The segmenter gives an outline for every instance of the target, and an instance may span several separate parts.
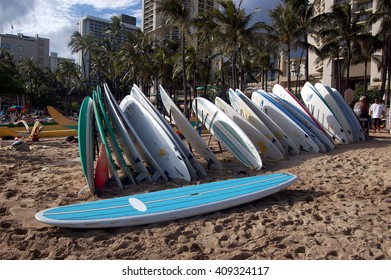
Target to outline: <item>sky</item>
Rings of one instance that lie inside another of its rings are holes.
[[[42,0],[0,0],[0,34],[15,34],[22,33],[23,35],[35,37],[37,35],[41,37],[50,39],[50,52],[57,52],[60,57],[71,58],[77,57],[71,54],[68,44],[73,33],[78,30],[77,21],[86,15],[96,16],[100,18],[109,19],[114,15],[125,14],[136,17],[137,21],[137,26],[141,28],[142,0]],[[267,21],[268,10],[273,8],[276,4],[276,0],[242,0],[242,7],[250,12],[258,7],[262,9],[257,15],[254,20],[261,21]],[[240,0],[235,0],[238,4]]]

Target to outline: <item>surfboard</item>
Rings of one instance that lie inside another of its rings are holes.
[[[92,93],[93,100],[93,104],[95,119],[96,126],[98,133],[98,138],[100,143],[102,143],[106,151],[106,155],[108,156],[108,167],[109,173],[115,180],[118,187],[123,190],[124,188],[119,175],[117,171],[116,166],[113,159],[108,140],[106,134],[105,128],[103,124],[102,119],[101,113],[98,107],[96,94],[96,93],[95,89]]]
[[[206,178],[207,174],[197,159],[173,129],[168,122],[163,116],[148,99],[140,89],[134,84],[131,91],[131,95],[142,104],[147,111],[155,118],[158,123],[166,132],[172,140],[178,150],[181,154],[191,176],[192,180],[196,180],[198,178]]]
[[[107,84],[104,84],[104,87],[107,101],[114,109],[114,114],[117,113],[120,120],[122,120],[125,127],[126,132],[140,152],[142,157],[148,166],[151,171],[153,181],[160,181],[158,180],[168,181],[168,179],[164,172],[160,167],[149,151],[144,142],[137,133],[132,124],[128,119],[125,113],[121,109],[119,105],[112,94]],[[149,172],[142,163],[140,157],[135,157],[134,161],[136,165],[140,165],[138,169],[142,172],[139,174],[143,176],[141,177],[149,176]],[[149,178],[144,178],[147,180]]]
[[[335,147],[333,140],[323,127],[314,117],[308,110],[304,104],[293,94],[285,88],[279,84],[275,84],[273,87],[272,92],[281,99],[285,101],[284,104],[288,104],[287,109],[296,114],[302,121],[305,124],[309,123],[309,126],[313,126],[310,124],[311,122],[320,130],[318,131],[314,130],[314,131],[325,146],[328,151],[333,150]],[[294,112],[298,112],[297,114]]]
[[[218,97],[215,97],[215,104],[227,115],[243,130],[264,158],[271,160],[281,160],[285,159],[285,155],[260,131],[228,104],[225,101]]]
[[[323,84],[319,83],[317,83],[313,86],[318,90],[318,92],[330,108],[339,122],[343,128],[348,138],[349,142],[356,142],[357,140],[357,136],[353,130],[353,128],[350,124],[344,111],[337,102],[332,93],[332,92],[331,88],[326,88]]]
[[[329,151],[334,149],[334,144],[332,140],[323,130],[319,128],[319,126],[314,123],[312,119],[307,116],[304,112],[293,105],[289,102],[283,99],[271,92],[266,93],[281,106],[291,114],[293,115],[297,122],[301,124],[301,125],[311,136],[315,136],[313,139],[319,147],[319,152],[324,152]]]
[[[120,148],[130,164],[137,173],[135,177],[136,182],[139,183],[145,180],[148,181],[152,181],[151,175],[149,173],[142,160],[142,158],[127,130],[120,114],[116,109],[114,103],[109,95],[107,91],[107,86],[104,86],[104,91],[106,108],[111,121],[114,134],[118,142]],[[100,102],[103,102],[101,95],[100,98]]]
[[[334,98],[339,106],[340,106],[342,111],[346,117],[352,129],[352,131],[355,135],[356,137],[355,141],[366,141],[366,134],[359,121],[356,115],[352,109],[345,100],[341,94],[336,89],[332,88],[326,84],[322,84],[330,93]]]
[[[252,125],[266,137],[270,140],[273,144],[284,156],[286,159],[288,156],[288,149],[285,145],[283,141],[280,142],[281,138],[283,137],[284,133],[280,128],[276,126],[277,130],[272,127],[269,128],[256,114],[246,103],[245,101],[241,100],[237,94],[230,88],[229,91],[229,100],[232,108]],[[271,131],[274,130],[274,132]],[[280,140],[277,139],[280,138]]]
[[[312,137],[308,132],[292,114],[280,105],[265,92],[261,90],[258,90],[252,93],[251,100],[258,106],[285,131],[296,144],[302,149],[309,152],[319,153],[319,147]]]
[[[334,114],[331,109],[323,99],[314,86],[310,83],[306,82],[301,90],[301,94],[303,101],[306,105],[309,111],[318,121],[329,134],[333,139],[343,144],[348,144],[349,142],[348,138],[343,128]]]
[[[127,95],[120,103],[120,107],[125,113],[137,133],[144,142],[151,154],[169,179],[182,179],[187,181],[191,181],[191,177],[187,167],[182,156],[176,148],[175,144],[163,128],[158,123],[154,117],[131,95]]]
[[[95,116],[93,102],[92,98],[88,96],[84,98],[80,108],[80,117],[78,120],[78,147],[80,159],[81,164],[83,173],[86,176],[87,184],[92,194],[95,194],[94,173],[94,130]]]
[[[297,124],[306,134],[310,136],[310,139],[312,139],[318,147],[320,152],[325,152],[327,151],[326,147],[323,142],[318,136],[323,136],[318,128],[318,127],[313,124],[312,121],[307,119],[299,110],[271,92],[266,92],[262,90],[258,90],[257,92],[262,92],[266,97],[269,101],[277,108],[278,108],[283,112]],[[253,92],[254,98],[254,102],[259,97]],[[324,138],[327,139],[326,135]]]
[[[300,150],[293,140],[288,136],[282,128],[277,124],[266,114],[249,98],[245,95],[239,90],[234,91],[230,89],[229,93],[229,97],[232,107],[248,120],[255,126],[263,131],[266,136],[269,134],[264,132],[265,127],[271,131],[277,141],[271,140],[279,147],[278,143],[282,146],[284,151],[288,154],[299,154]],[[260,121],[264,126],[258,126]]]
[[[276,174],[261,175],[213,182],[147,193],[95,201],[47,209],[36,213],[35,218],[42,223],[60,227],[77,228],[108,228],[143,225],[180,219],[233,207],[260,199],[273,194],[287,188],[296,182],[299,177],[288,173],[274,173]]]
[[[103,124],[106,130],[106,135],[112,151],[116,159],[116,161],[120,168],[124,176],[128,177],[128,178],[132,184],[136,184],[132,174],[124,158],[121,148],[118,143],[118,139],[117,139],[112,125],[109,118],[107,110],[103,102],[100,86],[97,86],[95,93],[93,97],[95,104],[96,102],[100,109],[100,114],[103,120]]]
[[[159,90],[162,101],[165,108],[169,115],[171,115],[175,121],[176,125],[180,131],[185,137],[186,139],[204,159],[208,162],[208,166],[210,166],[218,170],[222,170],[223,166],[199,134],[193,127],[176,105],[171,99],[161,85],[159,85]]]
[[[200,97],[196,97],[191,104],[194,111],[199,119],[216,139],[235,157],[243,164],[251,169],[258,170],[262,169],[262,161],[256,148],[252,142],[237,124],[232,120],[219,108],[207,99]]]

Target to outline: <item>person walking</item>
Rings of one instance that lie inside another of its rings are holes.
[[[383,104],[380,103],[378,99],[375,99],[375,103],[372,104],[369,109],[369,113],[372,118],[374,127],[374,133],[376,133],[377,129],[379,134],[380,132],[380,124],[381,120],[384,116],[385,110]]]

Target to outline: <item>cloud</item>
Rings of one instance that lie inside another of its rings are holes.
[[[22,33],[28,36],[34,36],[37,34],[41,37],[50,38],[50,51],[58,52],[59,56],[74,58],[67,45],[73,32],[79,30],[76,24],[79,19],[85,15],[91,15],[104,18],[109,18],[113,15],[122,13],[131,15],[136,14],[141,14],[141,0],[118,0],[114,1],[110,0],[34,0],[29,1],[23,0],[19,0],[7,1],[1,0],[0,5],[0,34],[9,33]],[[15,27],[12,30],[11,26]]]
[[[35,0],[14,0],[12,1],[0,0],[0,33],[22,33],[28,36],[38,36],[50,39],[50,50],[58,53],[60,57],[76,58],[76,56],[71,54],[68,47],[68,43],[73,32],[78,30],[77,21],[82,17],[86,15],[91,15],[103,18],[109,19],[114,15],[123,13],[137,17],[138,26],[141,26],[141,0]],[[276,5],[276,1],[264,0],[243,0],[242,5],[249,12],[260,6],[261,10],[255,17],[254,20],[259,21],[264,21],[268,14],[268,9],[272,8]],[[238,4],[240,0],[234,0]],[[12,30],[11,26],[15,27]]]

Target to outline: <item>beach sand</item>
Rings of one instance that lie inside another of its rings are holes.
[[[322,154],[302,153],[280,162],[264,162],[265,169],[255,173],[242,165],[227,152],[218,152],[217,156],[223,163],[224,171],[208,170],[209,178],[193,183],[198,183],[275,172],[290,172],[299,176],[299,180],[286,190],[254,202],[225,210],[174,221],[135,227],[87,230],[59,228],[46,225],[35,220],[34,216],[38,211],[51,207],[76,203],[97,199],[156,190],[185,185],[179,182],[130,185],[124,192],[111,187],[103,191],[99,198],[93,196],[89,193],[78,195],[79,190],[87,184],[80,165],[77,144],[67,142],[63,139],[43,139],[30,145],[30,151],[15,151],[10,148],[11,141],[1,141],[0,154],[0,259],[188,259],[294,259],[298,260],[319,259],[368,259],[391,259],[391,135],[384,132],[376,135],[371,133],[369,142],[344,145],[337,145],[334,151]],[[217,150],[216,142],[212,140],[211,144]],[[205,161],[199,160],[206,167]]]

